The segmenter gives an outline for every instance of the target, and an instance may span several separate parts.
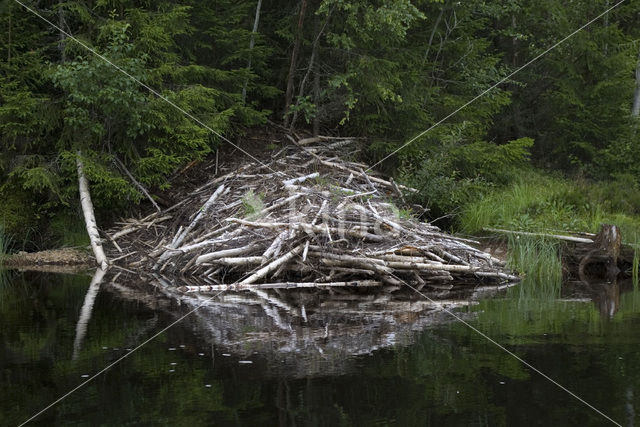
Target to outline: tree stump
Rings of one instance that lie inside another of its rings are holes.
[[[616,225],[603,224],[600,231],[594,239],[593,244],[585,245],[580,252],[584,253],[579,264],[578,273],[581,280],[586,281],[588,276],[599,270],[603,272],[606,280],[614,282],[620,270],[618,267],[618,259],[620,255],[621,247],[621,234],[619,229]],[[592,264],[598,264],[603,267],[594,266]]]

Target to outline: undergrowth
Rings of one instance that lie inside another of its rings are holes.
[[[5,232],[4,227],[0,227],[0,261],[2,261],[9,253],[12,243],[12,239],[10,235]]]
[[[620,191],[622,183],[595,183],[570,181],[566,179],[548,176],[538,172],[527,172],[507,186],[485,194],[475,201],[464,206],[458,222],[460,231],[471,234],[481,233],[484,228],[506,228],[511,230],[557,232],[568,231],[580,231],[597,233],[602,223],[614,224],[618,226],[626,243],[635,242],[634,236],[640,235],[640,189],[627,186],[624,192]]]
[[[50,221],[48,229],[50,236],[50,240],[53,244],[52,247],[81,247],[88,246],[90,243],[85,224],[79,212],[76,216],[65,214],[57,214]]]

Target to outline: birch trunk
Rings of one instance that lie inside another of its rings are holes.
[[[632,112],[633,117],[640,117],[640,53],[639,51],[635,75],[636,81],[636,85],[633,103]]]
[[[250,71],[252,63],[251,53],[254,47],[255,43],[255,35],[257,32],[259,21],[262,0],[258,0],[252,32],[250,40],[249,49],[249,56],[247,68],[247,71]],[[242,103],[245,104],[248,81],[248,76],[245,80],[242,91]],[[217,158],[217,150],[216,152],[216,160]]]
[[[88,181],[84,172],[84,165],[81,158],[82,153],[78,150],[76,159],[79,187],[80,200],[87,231],[96,260],[101,269],[105,270],[108,266],[108,260],[103,250],[95,218],[93,205],[90,194]]]
[[[287,81],[287,85],[285,97],[284,120],[284,127],[288,127],[289,123],[289,109],[293,101],[294,81],[294,77],[296,68],[297,58],[299,52],[302,39],[302,32],[303,26],[307,3],[307,0],[301,0],[301,4],[298,19],[297,31],[294,42],[294,46],[292,52],[290,66]]]

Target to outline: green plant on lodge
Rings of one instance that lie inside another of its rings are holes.
[[[255,194],[251,188],[250,190],[243,195],[242,200],[242,205],[244,209],[245,216],[249,219],[255,219],[260,212],[264,209],[264,203],[262,198],[260,194]]]

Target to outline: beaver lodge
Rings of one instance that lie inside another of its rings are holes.
[[[322,137],[296,141],[289,137],[293,142],[270,154],[251,159],[243,154],[244,163],[218,166],[215,162],[203,167],[211,176],[198,187],[183,195],[177,203],[141,219],[130,219],[107,233],[110,243],[106,247],[109,257],[115,266],[156,277],[175,277],[179,280],[163,280],[164,285],[182,293],[196,293],[272,289],[349,289],[356,293],[410,291],[405,284],[418,290],[446,290],[480,284],[496,286],[519,279],[506,270],[503,262],[474,247],[476,242],[445,233],[437,227],[406,215],[397,206],[403,206],[405,194],[417,191],[370,173],[366,165],[346,159],[354,157],[358,150],[354,139]]]

